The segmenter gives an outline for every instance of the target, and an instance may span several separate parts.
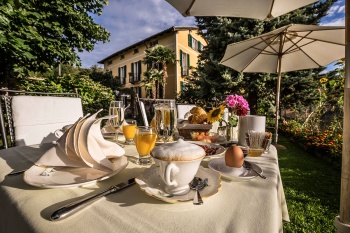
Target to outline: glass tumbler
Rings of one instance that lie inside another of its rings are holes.
[[[123,132],[125,139],[125,144],[127,145],[131,145],[135,144],[134,142],[135,130],[137,125],[136,120],[131,119],[127,119],[124,121],[123,128]]]
[[[156,140],[157,135],[154,127],[148,126],[137,126],[135,130],[135,135],[134,139],[137,151],[138,151],[139,155],[139,157],[136,163],[140,165],[148,165],[152,163],[152,160],[150,155],[150,151],[154,148]]]

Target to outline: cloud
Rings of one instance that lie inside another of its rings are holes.
[[[183,17],[180,13],[164,0],[110,0],[109,5],[105,7],[101,16],[93,16],[95,22],[103,26],[111,33],[110,42],[97,44],[93,51],[80,53],[79,55],[82,61],[82,66],[87,68],[97,64],[97,62],[110,55],[126,47],[173,26],[191,26],[195,25],[195,21],[194,17]]]
[[[338,10],[340,7],[339,5],[334,5],[336,6],[332,6],[329,10],[328,13],[328,17],[329,15],[330,17],[334,15]]]
[[[96,44],[94,50],[90,52],[79,53],[82,62],[82,66],[87,68],[97,64],[97,62],[110,55],[120,50],[146,38],[173,26],[191,26],[195,25],[195,21],[194,17],[183,17],[180,13],[164,0],[110,0],[109,5],[104,8],[101,16],[91,16],[94,18],[95,22],[103,26],[111,33],[110,42]],[[345,4],[344,0],[338,0],[330,9],[327,16],[322,19],[321,25],[330,26],[344,26],[345,24],[344,14],[345,10]]]
[[[345,24],[345,1],[343,0],[339,0],[331,7],[327,14],[328,15],[323,18],[322,19],[320,25],[327,26],[344,26]]]
[[[345,26],[345,18],[343,17],[341,18],[336,18],[322,23],[319,25],[326,26]]]

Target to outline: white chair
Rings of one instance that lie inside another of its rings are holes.
[[[4,105],[11,105],[9,109],[7,106],[6,111],[8,119],[9,132],[11,140],[11,144],[17,146],[30,145],[51,142],[57,140],[58,138],[55,134],[55,132],[64,126],[72,124],[81,117],[83,116],[82,104],[80,98],[51,96],[39,96],[17,95],[7,99],[9,103]],[[3,128],[5,123],[1,122]],[[6,130],[2,130],[3,135]],[[6,134],[2,136],[6,139]],[[4,145],[5,149],[8,145]]]
[[[54,132],[58,129],[62,129],[62,127],[73,123],[83,116],[82,106],[80,98],[61,97],[43,96],[14,96],[12,100],[12,111],[13,123],[15,134],[15,142],[16,146],[37,144],[51,142],[58,139]]]
[[[177,107],[177,118],[180,119],[186,119],[185,117],[186,113],[187,113],[194,107],[196,107],[196,105],[188,104],[178,104]]]

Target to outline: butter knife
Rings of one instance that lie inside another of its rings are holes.
[[[86,207],[100,198],[108,195],[114,193],[121,191],[123,189],[135,184],[135,178],[131,178],[131,179],[113,186],[112,186],[106,190],[96,194],[87,197],[73,202],[58,209],[58,210],[54,211],[50,217],[50,220],[54,221],[63,219],[72,215],[73,214]]]
[[[258,172],[253,168],[251,163],[247,161],[244,161],[243,166],[244,167],[248,170],[252,170],[253,171],[260,177],[264,179],[266,179],[266,176],[265,176]]]

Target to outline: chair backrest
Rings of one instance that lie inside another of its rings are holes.
[[[138,105],[138,112],[140,112],[142,117],[144,127],[145,126],[149,126],[149,125],[146,112],[144,103],[140,100],[139,99],[138,97],[136,100],[136,101]]]
[[[40,93],[45,95],[43,96],[31,96],[32,92],[13,92],[16,94],[20,93],[26,95],[20,95],[10,96],[7,94],[1,96],[5,103],[8,131],[5,130],[5,126],[3,112],[1,112],[0,120],[3,118],[1,123],[3,143],[3,147],[7,148],[9,146],[6,139],[7,137],[7,132],[9,132],[11,146],[15,146],[30,145],[51,142],[59,138],[55,135],[55,131],[62,128],[63,126],[71,124],[83,116],[81,99],[74,93]],[[66,96],[75,95],[75,98]],[[64,97],[60,96],[53,96],[56,95],[64,95]]]
[[[177,107],[177,115],[178,119],[186,119],[185,117],[186,113],[187,113],[194,107],[196,107],[196,105],[188,104],[178,104]]]

